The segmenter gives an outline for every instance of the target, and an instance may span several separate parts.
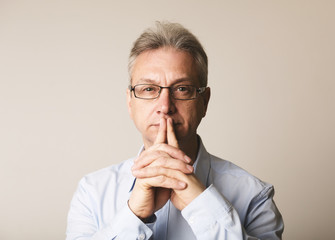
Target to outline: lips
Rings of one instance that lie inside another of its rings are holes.
[[[160,123],[156,123],[154,124],[150,124],[150,126],[159,127],[160,125]],[[181,125],[181,123],[177,122],[178,123],[173,123],[173,126]]]

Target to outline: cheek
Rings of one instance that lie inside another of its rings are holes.
[[[150,112],[151,114],[150,108],[142,105],[138,105],[134,104],[133,106],[132,104],[132,118],[135,124],[138,129],[144,129],[146,125],[147,122],[148,124],[150,117]]]
[[[192,128],[197,128],[197,127],[201,120],[204,115],[204,108],[199,104],[193,104],[186,107],[183,112],[184,114],[184,121]]]
[[[143,120],[141,119],[144,119],[146,114],[145,111],[145,109],[137,108],[135,109],[133,109],[133,115],[134,121],[139,122]]]

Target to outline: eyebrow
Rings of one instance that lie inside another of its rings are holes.
[[[153,84],[158,85],[157,81],[152,79],[144,78],[142,79],[140,79],[137,84],[144,84],[148,83],[149,84]],[[187,82],[188,83],[193,83],[193,81],[189,78],[182,78],[175,80],[172,85],[176,85],[175,84]]]

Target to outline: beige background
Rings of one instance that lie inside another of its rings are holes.
[[[285,219],[285,239],[301,240],[312,239],[332,239],[335,233],[334,203],[335,117],[334,111],[335,95],[334,67],[335,59],[335,1],[316,0],[312,1],[236,1],[156,1],[152,0],[134,1],[86,1],[34,0],[28,1],[0,0],[0,197],[0,239],[51,240],[64,239],[67,212],[72,195],[80,178],[88,173],[121,161],[136,154],[141,144],[141,139],[128,116],[125,100],[125,91],[127,84],[127,59],[132,43],[144,28],[153,25],[154,20],[167,20],[180,22],[196,34],[203,44],[209,56],[209,84],[213,90],[208,115],[198,130],[210,152],[236,163],[260,178],[275,185],[276,189],[275,200]]]

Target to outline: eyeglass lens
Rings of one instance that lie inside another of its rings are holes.
[[[135,85],[134,88],[135,97],[146,99],[152,99],[157,98],[160,94],[162,90],[162,88],[169,88],[172,95],[175,99],[191,99],[196,97],[196,87],[191,85],[179,85],[168,87],[161,87],[157,85],[147,84],[138,84],[140,85]]]

